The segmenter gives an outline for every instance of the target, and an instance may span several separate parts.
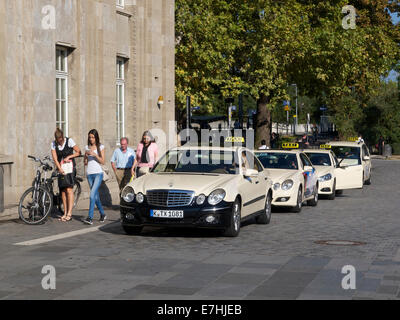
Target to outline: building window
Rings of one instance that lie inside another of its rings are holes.
[[[123,8],[124,6],[124,0],[116,0],[116,2],[117,6]]]
[[[125,83],[125,76],[124,74],[125,60],[121,58],[117,58],[116,69],[116,116],[117,138],[117,143],[119,143],[121,137],[125,137],[124,115],[124,111]]]
[[[68,61],[67,63],[68,50],[65,48],[57,48],[56,51],[56,127],[60,128],[64,133],[65,136],[68,136]]]

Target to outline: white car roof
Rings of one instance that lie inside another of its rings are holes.
[[[242,149],[249,150],[243,147],[228,147],[208,146],[184,146],[186,145],[179,147],[175,147],[169,150],[179,151],[180,150],[185,150],[183,151],[190,150],[201,150],[220,151],[227,151],[236,152],[240,149]]]
[[[359,142],[342,141],[334,141],[330,142],[325,143],[332,146],[339,146],[356,147],[361,147],[363,143],[362,142],[358,143]]]
[[[300,149],[286,149],[288,150],[282,149],[263,149],[261,150],[253,150],[254,153],[287,153],[298,154],[304,152],[304,150]]]

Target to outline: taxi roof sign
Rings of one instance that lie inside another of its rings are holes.
[[[322,144],[321,146],[320,144],[320,149],[330,149],[333,147],[331,145],[327,144]]]
[[[299,144],[297,143],[283,143],[282,146],[283,149],[295,149],[299,148]]]
[[[348,140],[348,141],[353,142],[355,142],[359,140],[359,138],[357,137],[350,137]]]

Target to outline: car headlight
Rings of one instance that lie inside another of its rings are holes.
[[[285,180],[282,184],[281,186],[282,190],[288,190],[292,188],[293,186],[293,180],[289,179],[287,180]]]
[[[325,175],[318,178],[318,179],[320,182],[327,181],[331,180],[332,179],[332,175],[329,173]]]
[[[218,189],[214,191],[208,196],[208,203],[211,205],[215,205],[221,202],[224,198],[226,194],[226,192],[222,189]]]
[[[143,203],[144,199],[144,195],[143,194],[139,192],[136,196],[136,201],[139,203]]]
[[[206,197],[204,194],[201,194],[197,197],[196,202],[198,205],[202,205],[205,201]]]
[[[132,187],[129,186],[125,188],[124,189],[121,196],[124,200],[124,201],[129,203],[133,201],[135,197],[134,191]]]
[[[278,190],[280,187],[280,183],[275,183],[273,186],[273,188],[274,190]]]

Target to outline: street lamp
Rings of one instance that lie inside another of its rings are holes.
[[[296,134],[296,126],[298,126],[298,102],[297,104],[298,98],[298,89],[297,84],[291,84],[291,86],[295,86],[296,90],[296,113],[294,129],[294,134]]]

